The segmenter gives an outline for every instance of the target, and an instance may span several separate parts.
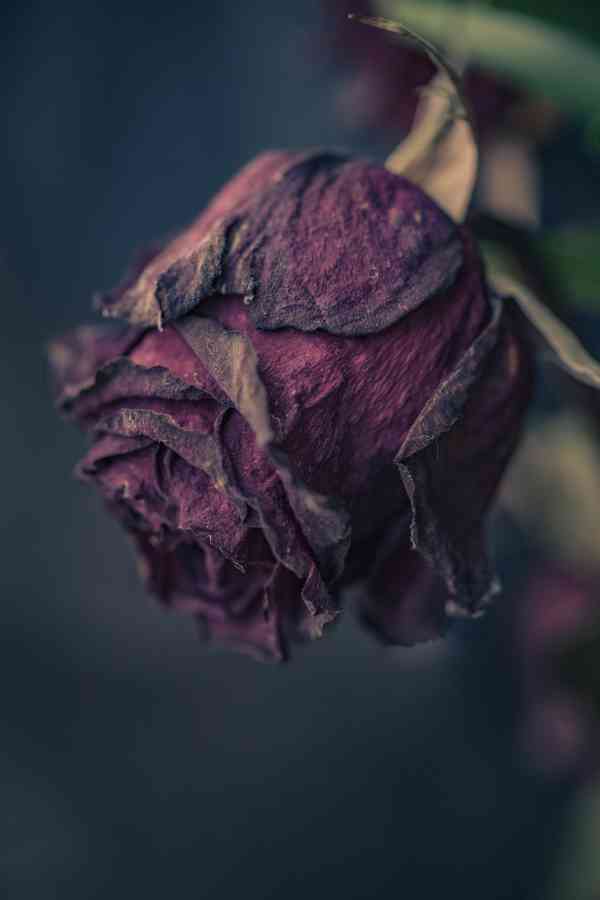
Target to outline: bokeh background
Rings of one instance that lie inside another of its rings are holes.
[[[191,621],[162,613],[140,588],[131,550],[95,495],[70,477],[84,442],[56,417],[44,354],[45,342],[90,314],[90,295],[118,280],[134,249],[185,224],[237,167],[263,148],[330,144],[379,153],[379,145],[341,131],[331,111],[335,72],[320,48],[320,8],[317,0],[208,3],[65,2],[5,4],[0,52],[4,133],[1,145],[0,281],[2,292],[0,383],[3,387],[0,648],[0,895],[8,900],[183,897],[305,900],[307,896],[366,900],[385,896],[536,899],[545,896],[569,833],[574,784],[533,771],[515,742],[518,696],[501,612],[455,632],[449,641],[409,651],[382,649],[346,617],[331,637],[300,652],[290,666],[274,668],[200,645]],[[600,201],[597,163],[580,151],[567,130],[544,148],[545,220],[552,223],[594,214]],[[520,551],[505,534],[502,547],[507,584],[516,577]]]

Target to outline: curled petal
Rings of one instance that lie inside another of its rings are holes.
[[[116,323],[107,323],[100,325],[86,325],[76,328],[59,339],[51,341],[48,348],[48,357],[61,402],[76,395],[93,384],[98,369],[113,360],[128,353],[141,338],[143,330]]]
[[[387,644],[409,646],[439,638],[445,633],[448,623],[445,607],[448,595],[443,582],[423,557],[410,544],[405,523],[400,523],[397,527],[388,529],[387,533],[379,537],[376,548],[367,548],[374,558],[368,579],[364,587],[361,605],[361,617],[365,625],[374,632],[381,641]]]
[[[108,363],[97,370],[93,378],[63,391],[59,399],[60,408],[63,413],[81,422],[97,419],[108,408],[121,401],[128,401],[131,406],[131,398],[174,401],[195,404],[205,399],[207,395],[173,375],[168,369],[160,367],[148,368],[138,366],[126,357],[122,356]]]
[[[530,394],[530,370],[522,344],[508,329],[503,307],[496,301],[493,316],[488,326],[464,356],[453,373],[436,391],[412,429],[397,456],[397,462],[412,508],[411,540],[413,545],[442,577],[450,596],[446,610],[453,615],[474,615],[488,604],[499,587],[486,555],[482,521],[495,489],[518,438],[519,428]]]
[[[310,332],[322,329],[334,334],[363,335],[383,330],[453,283],[462,262],[462,240],[452,222],[419,188],[379,166],[317,152],[312,155],[290,155],[288,167],[279,169],[261,189],[254,190],[236,209],[216,220],[205,217],[171,244],[133,288],[104,306],[105,312],[154,327],[183,316],[216,293],[243,294],[256,327],[269,330],[288,327]]]
[[[309,489],[294,473],[287,455],[281,447],[276,445],[268,407],[267,393],[258,372],[258,360],[251,342],[245,335],[230,331],[215,321],[190,315],[178,325],[180,332],[197,354],[221,388],[251,427],[258,445],[267,447],[273,467],[278,474],[286,492],[289,503],[306,539],[314,552],[327,579],[332,580],[341,574],[350,542],[349,517],[342,505]]]

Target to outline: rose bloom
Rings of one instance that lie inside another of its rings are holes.
[[[263,659],[285,659],[294,643],[318,635],[337,617],[344,586],[363,584],[362,618],[386,641],[409,644],[441,634],[450,616],[478,614],[499,588],[484,551],[484,519],[502,472],[515,446],[531,386],[529,356],[513,324],[511,308],[490,294],[474,242],[418,186],[378,165],[332,154],[272,152],[259,156],[227,184],[187,230],[140,261],[121,286],[98,301],[105,315],[125,320],[124,326],[84,326],[53,344],[51,354],[62,411],[89,432],[92,442],[78,472],[98,487],[135,542],[149,588],[169,607],[193,614],[207,637],[248,650]]]

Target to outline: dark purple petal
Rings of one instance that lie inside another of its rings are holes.
[[[214,222],[207,234],[196,225],[173,242],[141,277],[138,283],[104,311],[152,327],[184,316],[216,292],[243,294],[257,328],[270,330],[289,326],[304,331],[325,330],[333,334],[362,335],[383,330],[453,283],[463,258],[460,236],[450,219],[418,188],[380,166],[322,153],[295,158],[262,189],[250,194],[234,211]]]
[[[473,615],[486,606],[499,588],[485,551],[485,539],[482,529],[484,515],[508,460],[514,449],[530,393],[531,378],[523,345],[509,330],[509,317],[500,303],[496,300],[493,316],[488,326],[463,357],[456,369],[432,396],[398,453],[397,462],[413,511],[411,542],[443,579],[450,595],[446,610],[451,614]]]
[[[161,367],[147,368],[138,366],[126,357],[120,357],[98,369],[94,378],[75,388],[65,391],[59,399],[61,409],[64,414],[75,418],[81,422],[97,419],[109,408],[113,407],[121,401],[128,401],[130,406],[132,398],[142,399],[175,401],[176,405],[182,409],[188,406],[190,414],[202,400],[208,399],[206,394],[171,374],[169,370]]]
[[[146,438],[171,450],[191,466],[200,470],[207,475],[217,490],[227,493],[228,485],[228,478],[224,469],[220,444],[218,438],[215,434],[189,430],[180,426],[171,416],[144,409],[125,409],[103,420],[96,427],[99,434],[105,433],[121,437]],[[239,514],[243,517],[243,503]],[[217,422],[216,429],[221,426]]]
[[[256,423],[257,409],[241,411],[256,429],[273,432],[273,442],[286,453],[290,471],[315,493],[338,498],[356,513],[353,529],[359,539],[361,530],[371,532],[405,496],[400,483],[394,495],[394,457],[428,398],[451,372],[488,322],[490,306],[477,257],[470,242],[465,240],[463,251],[466,263],[452,288],[428,302],[384,332],[355,339],[319,332],[308,334],[288,328],[269,333],[256,329],[247,306],[236,296],[209,301],[205,310],[230,331],[247,336],[256,354],[256,365],[267,396],[270,425]],[[215,327],[202,325],[202,319],[194,315],[181,319],[177,326],[182,334]],[[361,522],[363,509],[381,520]],[[380,481],[383,488],[375,498],[373,489]],[[260,421],[267,420],[263,409]]]
[[[382,539],[365,589],[361,609],[363,621],[384,643],[407,646],[440,638],[446,631],[448,624],[445,608],[448,595],[443,584],[432,568],[418,552],[410,546],[406,529],[391,529],[390,533]]]
[[[245,335],[227,330],[219,322],[189,315],[178,324],[179,331],[198,356],[223,391],[252,428],[258,445],[268,447],[271,462],[285,489],[290,506],[327,579],[331,581],[341,574],[350,541],[349,516],[339,503],[308,489],[293,472],[285,451],[276,443],[269,413],[267,393],[258,372],[258,362],[255,351],[250,341]]]
[[[289,587],[278,580],[279,569],[260,542],[260,532],[255,532],[252,540],[248,540],[251,551],[244,567],[234,565],[206,543],[202,544],[183,539],[170,546],[167,540],[157,544],[138,534],[136,539],[147,586],[169,607],[195,616],[204,639],[222,646],[243,651],[263,661],[281,661],[287,656],[283,622],[286,606],[281,604],[281,597]],[[270,604],[269,597],[274,581],[278,581],[278,605]]]
[[[308,621],[307,628],[321,630],[321,621],[332,621],[337,614],[338,608],[315,562],[318,552],[331,548],[333,553],[340,547],[344,556],[348,545],[348,533],[343,530],[341,539],[337,528],[345,528],[345,518],[335,522],[335,528],[325,535],[326,543],[324,547],[312,547],[305,529],[305,520],[293,508],[283,482],[266,448],[261,448],[255,440],[250,425],[235,414],[227,419],[223,432],[225,458],[231,467],[231,479],[240,497],[256,512],[262,531],[276,559],[300,579],[302,586],[302,596],[307,610],[314,622]]]
[[[93,384],[98,369],[113,360],[125,354],[134,347],[144,332],[140,329],[116,323],[106,323],[101,325],[88,325],[82,326],[51,342],[48,348],[48,355],[54,379],[61,401],[67,400]]]
[[[185,258],[200,246],[218,223],[230,215],[256,191],[263,189],[288,166],[303,155],[274,151],[261,154],[249,163],[219,191],[207,208],[199,215],[191,226],[163,247],[160,252],[149,255],[145,260],[139,259],[120,285],[111,292],[99,295],[95,302],[105,315],[126,318],[132,322],[158,324],[160,319],[160,310],[155,293],[156,284],[161,275],[180,258]]]

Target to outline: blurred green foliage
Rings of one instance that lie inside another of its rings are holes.
[[[558,289],[569,303],[591,312],[600,312],[600,227],[580,226],[573,225],[544,233],[536,238],[535,243],[549,275],[554,281]]]
[[[491,71],[508,78],[528,92],[548,99],[560,110],[583,119],[591,131],[595,133],[600,111],[600,12],[565,2],[549,4],[527,0],[499,0],[496,4],[437,0],[375,0],[374,6],[379,15],[401,22],[441,47],[446,47]]]
[[[593,40],[600,44],[600,4],[591,0],[547,0],[490,0],[487,5],[496,8],[526,14],[585,36],[589,40]]]
[[[561,859],[546,893],[546,900],[597,900],[600,895],[600,854],[599,850],[600,832],[600,782],[595,784],[580,793],[573,807],[570,820],[566,829],[566,838]]]

